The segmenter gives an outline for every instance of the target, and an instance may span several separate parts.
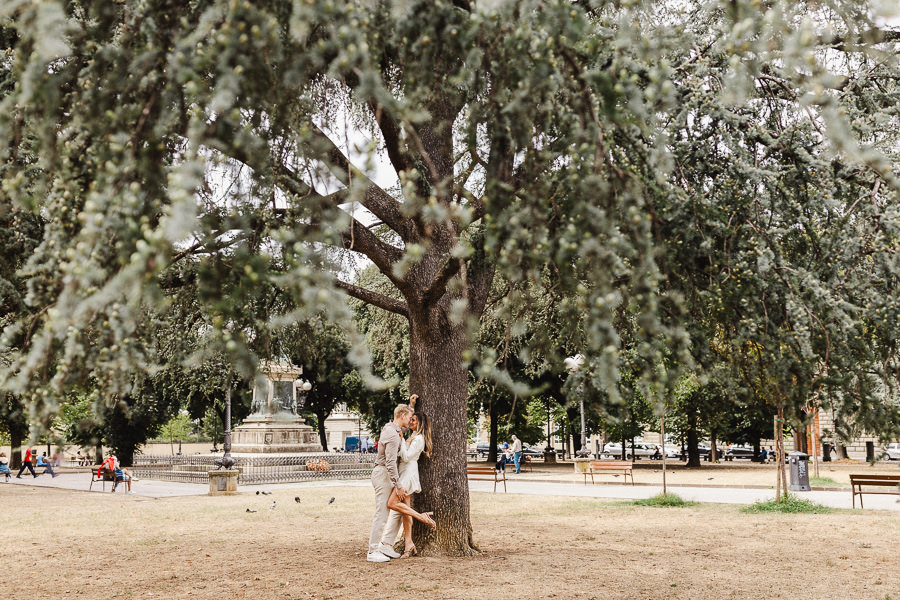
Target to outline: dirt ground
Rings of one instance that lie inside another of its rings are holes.
[[[473,493],[471,511],[476,540],[483,553],[473,558],[414,558],[382,564],[366,563],[365,550],[372,511],[372,491],[366,488],[332,487],[278,490],[268,497],[248,492],[229,497],[204,496],[157,499],[0,484],[0,526],[3,532],[0,560],[6,574],[0,595],[5,600],[142,598],[201,599],[227,598],[280,599],[376,597],[463,599],[538,598],[718,599],[821,598],[900,599],[900,574],[897,551],[900,534],[900,514],[875,511],[843,511],[819,515],[759,515],[742,513],[739,506],[710,504],[686,508],[654,508],[590,499]]]

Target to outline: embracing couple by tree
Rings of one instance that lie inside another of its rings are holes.
[[[410,507],[411,495],[421,491],[418,468],[418,458],[423,452],[430,457],[432,448],[432,435],[430,421],[425,413],[414,411],[418,395],[411,395],[408,405],[400,404],[394,409],[394,419],[382,429],[379,440],[377,456],[371,478],[375,493],[376,508],[371,530],[367,558],[369,562],[386,562],[393,558],[406,558],[417,551],[412,539],[412,518],[417,519],[432,528],[436,527],[430,512],[420,513]],[[405,546],[402,556],[392,548],[402,523],[404,532]],[[409,430],[408,439],[403,438],[403,429]]]

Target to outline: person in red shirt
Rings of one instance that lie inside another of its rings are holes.
[[[99,467],[97,473],[98,478],[103,477],[113,481],[113,486],[112,491],[115,492],[117,486],[120,481],[125,481],[127,488],[127,493],[132,494],[131,486],[133,478],[132,474],[126,469],[120,467],[116,456],[110,455]]]
[[[29,447],[26,451],[23,463],[17,475],[17,478],[21,478],[22,473],[26,468],[30,471],[34,478],[37,478],[38,476],[35,472],[33,465],[34,455],[34,450]]]

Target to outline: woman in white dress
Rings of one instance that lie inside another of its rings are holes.
[[[410,507],[412,494],[421,492],[417,458],[423,453],[430,458],[432,447],[432,441],[430,419],[423,413],[419,412],[414,414],[410,421],[409,427],[412,432],[408,440],[400,445],[399,486],[407,491],[408,495],[404,501],[400,501],[395,489],[391,494],[387,507],[401,513],[405,544],[405,549],[401,558],[406,558],[417,552],[412,539],[412,518],[417,519],[434,529],[436,525],[431,516],[431,512],[419,513]],[[410,399],[410,406],[414,408],[418,396],[414,395]],[[392,545],[393,539],[384,543]]]

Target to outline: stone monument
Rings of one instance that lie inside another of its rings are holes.
[[[290,453],[322,451],[317,434],[298,414],[298,392],[311,390],[311,385],[299,377],[303,372],[302,368],[283,361],[263,361],[254,385],[251,413],[233,432],[232,451],[236,453]]]

